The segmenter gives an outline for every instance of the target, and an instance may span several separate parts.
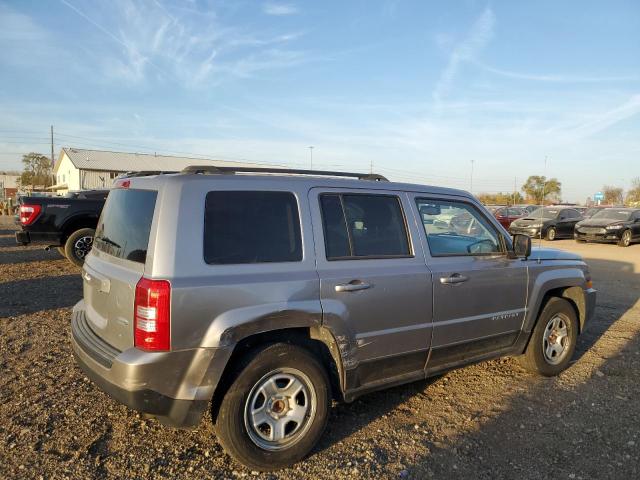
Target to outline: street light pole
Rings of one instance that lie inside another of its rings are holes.
[[[471,168],[470,187],[470,193],[473,194],[473,180],[474,166],[474,162],[475,162],[472,158],[471,163]]]
[[[309,146],[310,154],[310,169],[313,170],[313,152],[314,146]]]

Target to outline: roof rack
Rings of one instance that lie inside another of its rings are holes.
[[[246,173],[292,174],[322,176],[330,176],[356,178],[360,180],[383,181],[389,181],[386,177],[378,174],[368,173],[340,172],[332,171],[297,169],[291,169],[264,167],[255,167],[205,166],[195,165],[184,168],[181,173],[190,174],[225,174]]]
[[[175,174],[180,172],[178,171],[161,171],[155,170],[157,171],[131,171],[123,173],[117,176],[118,179],[125,178],[148,176],[167,174]]]

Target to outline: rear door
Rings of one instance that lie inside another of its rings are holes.
[[[513,344],[522,325],[526,311],[527,273],[526,263],[519,259],[511,259],[507,254],[507,239],[490,219],[470,200],[458,197],[436,196],[415,194],[412,201],[423,224],[422,237],[426,247],[427,263],[433,275],[433,330],[432,351],[428,368],[435,368],[460,361],[466,358],[508,347]]]
[[[315,188],[309,191],[324,322],[337,336],[347,368],[352,372],[351,387],[412,373],[423,374],[431,338],[432,286],[430,273],[425,264],[416,226],[404,193],[393,191]]]
[[[82,275],[86,317],[92,330],[105,341],[121,351],[133,346],[133,310],[136,284],[143,275],[151,227],[154,215],[157,192],[152,190],[128,189],[113,189],[109,195],[98,224],[92,250],[84,263]]]

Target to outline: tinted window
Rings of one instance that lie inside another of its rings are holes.
[[[325,241],[325,252],[327,258],[347,257],[351,255],[348,235],[340,197],[337,195],[322,195],[320,199],[323,221],[323,225]]]
[[[473,255],[494,254],[502,252],[498,234],[485,217],[471,205],[463,202],[430,200],[431,199],[417,199],[417,205],[427,238],[429,249],[433,256]]]
[[[409,242],[399,198],[393,196],[381,195],[346,194],[344,195],[322,195],[320,200],[323,218],[326,252],[328,259],[361,257],[410,256]]]
[[[157,192],[148,190],[115,189],[110,192],[97,227],[94,243],[95,248],[113,256],[137,262],[144,263],[146,259],[150,230],[156,203]]]
[[[219,191],[207,193],[205,206],[204,257],[208,264],[235,264],[302,261],[301,237],[297,202],[293,194],[286,192]]]

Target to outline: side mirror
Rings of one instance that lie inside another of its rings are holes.
[[[513,237],[513,245],[514,253],[517,258],[528,258],[531,254],[531,239],[529,236],[521,234],[514,234]]]

